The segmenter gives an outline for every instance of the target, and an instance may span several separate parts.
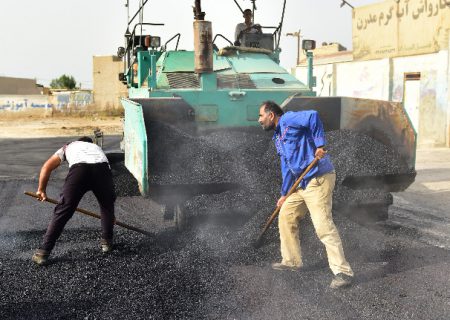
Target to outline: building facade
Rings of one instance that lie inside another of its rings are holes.
[[[43,86],[37,84],[35,79],[20,78],[10,77],[0,77],[0,95],[39,95],[43,93]]]
[[[13,111],[40,110],[58,109],[76,107],[83,107],[92,104],[92,92],[89,90],[52,90],[36,83],[35,79],[4,77],[0,77],[0,111]]]
[[[419,146],[450,147],[450,43],[449,39],[450,27],[450,0],[389,0],[380,3],[353,9],[353,51],[343,51],[338,48],[320,48],[315,52],[314,73],[317,81],[315,90],[319,96],[346,96],[402,102],[417,133]],[[302,60],[293,72],[301,81],[306,81],[307,75],[306,61]]]
[[[127,87],[123,83],[119,81],[119,73],[123,72],[123,63],[121,59],[115,56],[93,56],[93,96],[94,102],[99,108],[110,109],[121,108],[120,97],[127,97]]]

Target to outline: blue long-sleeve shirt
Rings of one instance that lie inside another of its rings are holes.
[[[280,117],[274,133],[273,139],[281,162],[282,179],[281,196],[286,195],[299,176],[314,159],[316,148],[326,145],[326,140],[322,123],[317,112],[313,110],[307,110],[309,111],[287,112]],[[305,189],[311,179],[329,172],[335,171],[329,155],[325,155],[309,172],[300,183],[300,187]]]

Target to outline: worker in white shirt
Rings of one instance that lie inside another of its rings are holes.
[[[43,265],[47,264],[49,256],[64,228],[66,224],[72,217],[80,201],[86,192],[92,191],[97,199],[100,206],[101,216],[102,235],[101,246],[103,252],[108,252],[112,250],[113,231],[114,223],[114,203],[116,198],[114,188],[111,170],[106,156],[100,147],[93,143],[92,139],[88,137],[83,137],[76,141],[72,142],[64,146],[55,152],[44,164],[40,172],[38,189],[36,193],[39,197],[39,200],[44,201],[47,197],[46,192],[46,188],[52,171],[56,169],[63,161],[67,161],[69,165],[69,171],[65,181],[59,202],[55,207],[53,216],[49,224],[41,246],[32,257],[32,261],[39,265]]]

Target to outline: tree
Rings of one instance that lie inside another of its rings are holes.
[[[50,87],[54,89],[72,89],[76,88],[76,82],[73,76],[69,76],[64,74],[58,78],[52,80],[50,84]]]

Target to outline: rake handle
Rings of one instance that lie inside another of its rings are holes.
[[[119,221],[115,220],[114,223],[116,225],[136,232],[149,236],[153,235],[152,234],[146,231],[136,227],[123,223]],[[80,208],[76,208],[75,211],[79,212],[86,215],[99,219],[101,219],[101,216],[93,212]],[[38,195],[36,193],[25,191],[24,194],[33,197],[37,199],[40,199]],[[58,204],[58,201],[55,200],[51,198],[46,198],[46,200],[44,200],[53,204]]]
[[[306,175],[316,164],[320,159],[317,156],[308,166],[302,173],[291,188],[289,190],[286,196],[286,198],[296,191],[297,188],[300,183]],[[272,223],[279,213],[281,206],[277,206],[267,221],[264,227],[256,241],[256,244],[260,244],[261,241],[263,236]]]

